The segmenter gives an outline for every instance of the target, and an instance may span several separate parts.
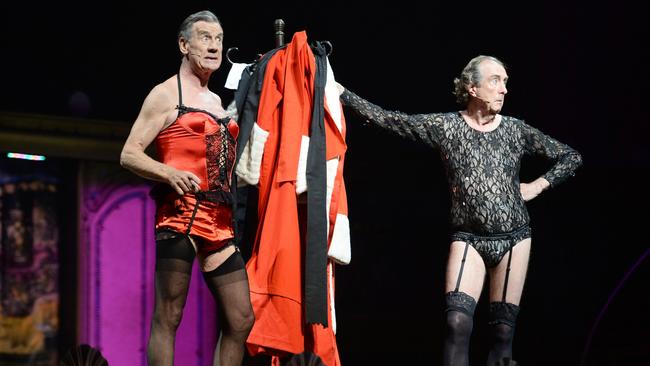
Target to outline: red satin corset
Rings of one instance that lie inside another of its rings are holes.
[[[230,191],[230,180],[234,165],[236,150],[236,140],[239,130],[238,126],[232,119],[227,122],[223,119],[219,121],[213,116],[203,111],[198,111],[185,107],[188,112],[183,113],[168,127],[161,132],[156,139],[156,147],[160,161],[177,169],[192,172],[201,180],[201,190],[219,190]]]
[[[181,106],[179,116],[171,125],[160,133],[156,139],[157,152],[161,162],[180,170],[193,172],[201,181],[200,186],[201,191],[221,191],[229,193],[236,152],[236,139],[239,129],[237,124],[231,119],[218,120],[212,115],[204,111]],[[180,196],[171,189],[164,196],[157,199],[156,229],[169,229],[185,234],[189,228],[189,234],[203,239],[197,243],[197,251],[205,255],[226,245],[234,236],[232,225],[232,208],[230,204],[202,200],[197,202],[196,196],[190,193]]]

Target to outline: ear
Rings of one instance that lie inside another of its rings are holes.
[[[180,37],[178,40],[179,49],[183,55],[187,55],[189,54],[188,43],[183,37]]]
[[[477,95],[477,87],[473,85],[468,88],[468,94],[474,97],[478,96]]]

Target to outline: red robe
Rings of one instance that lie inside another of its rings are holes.
[[[305,232],[303,226],[306,220],[299,207],[296,185],[302,140],[309,135],[312,110],[315,70],[315,58],[307,41],[306,32],[297,32],[286,48],[278,51],[268,62],[259,106],[257,123],[261,129],[268,132],[259,169],[259,191],[257,236],[252,255],[247,264],[252,302],[256,320],[247,342],[248,351],[254,355],[260,353],[278,356],[309,351],[315,353],[329,366],[340,366],[335,334],[332,326],[334,266],[332,260],[328,261],[327,272],[328,306],[328,327],[304,323],[302,276]],[[345,124],[341,113],[341,126],[337,127],[327,107],[325,113],[326,160],[338,161],[329,199],[329,246],[339,217],[348,213],[342,174],[345,149]]]

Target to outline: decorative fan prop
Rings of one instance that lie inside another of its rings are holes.
[[[86,344],[81,344],[68,351],[61,361],[59,366],[109,366],[107,361],[98,349],[92,347]]]

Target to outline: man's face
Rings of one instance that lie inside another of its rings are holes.
[[[223,40],[223,30],[220,24],[211,22],[199,21],[193,24],[192,35],[190,39],[184,42],[189,60],[196,65],[202,70],[216,71],[220,66],[222,60]]]
[[[487,107],[489,112],[495,114],[501,111],[507,91],[506,85],[508,80],[508,76],[503,66],[498,63],[491,60],[484,60],[478,66],[482,79],[478,86],[472,86],[470,89],[470,94],[477,99],[479,103]]]

